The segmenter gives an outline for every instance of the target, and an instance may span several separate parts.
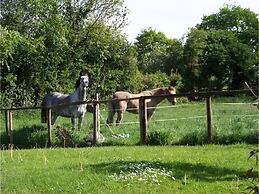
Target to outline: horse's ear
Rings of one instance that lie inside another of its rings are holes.
[[[86,71],[82,70],[81,72],[80,70],[80,76],[88,76],[88,73]]]
[[[170,91],[174,90],[172,91],[176,91],[176,88],[172,86],[168,86],[168,90]]]

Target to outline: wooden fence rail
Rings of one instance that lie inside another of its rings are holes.
[[[164,95],[162,96],[171,97],[206,97],[207,124],[208,138],[208,143],[212,143],[213,138],[212,119],[212,115],[211,98],[214,96],[225,96],[241,94],[250,94],[251,90],[233,90],[229,91],[216,91],[200,92],[184,93]],[[51,146],[51,109],[59,107],[63,107],[67,106],[85,104],[93,104],[93,143],[96,144],[97,133],[97,129],[98,131],[100,126],[99,109],[99,105],[106,103],[110,101],[119,101],[117,100],[99,100],[97,95],[97,100],[78,102],[67,104],[61,104],[53,106],[45,107],[48,111],[47,110],[48,115],[47,119],[48,139],[48,146]],[[139,106],[140,140],[140,144],[147,144],[147,132],[148,128],[147,113],[147,109],[146,100],[149,99],[162,97],[160,96],[143,96],[136,98],[122,99],[118,100],[121,101],[135,99],[139,99]],[[0,110],[5,112],[6,130],[9,146],[7,147],[13,147],[13,138],[12,115],[12,111],[25,110],[36,109],[40,109],[44,107],[19,107],[17,108],[4,108]],[[257,95],[258,89],[253,90]]]

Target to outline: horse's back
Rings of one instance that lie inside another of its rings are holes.
[[[47,94],[46,94],[43,101],[43,106],[53,106],[62,104],[66,104],[70,103],[69,96],[70,95],[60,93],[58,92],[51,92]],[[66,117],[70,117],[71,115],[70,107],[68,106],[60,108],[59,107],[55,108],[52,109],[53,112],[58,114],[58,115]]]
[[[46,106],[47,105],[55,105],[69,103],[69,95],[56,92],[51,92],[47,94],[44,99],[45,99]]]
[[[123,91],[118,91],[114,93],[112,97],[112,99],[126,99],[131,97],[131,94],[129,92]]]
[[[124,91],[116,91],[112,97],[113,100],[116,99],[121,100],[123,101],[111,101],[110,104],[110,108],[116,109],[119,110],[126,110],[133,113],[138,113],[138,99],[129,99],[132,98],[139,97],[139,94],[134,94]],[[125,102],[124,100],[121,99],[125,99]],[[112,108],[111,106],[112,104]],[[130,100],[127,100],[128,99]]]

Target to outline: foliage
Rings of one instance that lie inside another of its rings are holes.
[[[148,141],[147,144],[150,145],[170,145],[170,135],[169,131],[150,131],[152,132],[148,133],[147,140]]]
[[[19,0],[5,1],[1,1],[1,29],[3,36],[0,37],[1,47],[1,54],[3,57],[1,69],[1,73],[5,79],[1,79],[2,92],[6,94],[11,102],[8,106],[17,105],[21,105],[20,99],[10,98],[10,92],[20,95],[19,91],[15,91],[14,87],[25,89],[27,98],[26,103],[35,101],[35,105],[39,103],[38,101],[44,94],[46,90],[56,90],[62,92],[69,92],[73,91],[75,80],[81,70],[84,69],[88,70],[93,68],[97,64],[101,67],[105,66],[116,73],[116,71],[127,71],[126,67],[119,64],[123,58],[127,57],[127,43],[124,37],[118,34],[126,21],[127,10],[123,5],[123,1],[97,0],[99,1],[82,1],[78,2],[70,0],[62,1],[29,1]],[[90,73],[96,73],[105,70],[96,68],[97,72],[93,72],[89,73],[91,77],[97,77],[98,75]],[[105,82],[105,80],[96,80],[100,83]],[[112,92],[116,89],[114,85]],[[26,87],[22,88],[23,83]],[[6,106],[3,102],[2,105]]]
[[[203,60],[203,51],[207,44],[207,32],[203,30],[199,30],[194,28],[192,28],[188,34],[186,42],[184,46],[184,57],[185,67],[183,71],[183,75],[184,87],[188,90],[196,88],[200,85],[199,84],[201,76],[201,64]]]
[[[177,70],[181,64],[182,60],[183,49],[181,41],[174,39],[170,39],[166,37],[164,33],[160,32],[157,32],[151,28],[144,30],[137,36],[136,40],[138,40],[133,44],[136,46],[137,54],[137,58],[139,63],[139,67],[140,71],[147,73],[154,73],[158,71],[161,71],[165,73],[170,74],[171,70]]]
[[[257,65],[256,54],[257,31],[258,23],[257,14],[248,9],[244,9],[239,6],[231,5],[223,6],[218,13],[207,16],[204,17],[201,24],[197,25],[198,29],[205,30],[208,34],[207,45],[203,52],[203,73],[201,77],[205,75],[207,76],[206,81],[208,81],[210,88],[220,89],[224,87],[235,89],[241,88],[244,82],[248,80],[253,83],[256,83],[256,63]]]
[[[245,174],[245,178],[249,179],[252,178],[252,183],[251,181],[250,186],[247,187],[247,190],[249,190],[249,193],[257,194],[259,191],[259,185],[258,180],[259,182],[258,171],[258,167],[255,173],[253,170],[253,166],[252,168],[248,170]],[[254,157],[256,161],[257,162],[255,162],[257,166],[258,166],[259,156],[259,149],[257,146],[257,148],[250,151],[249,158]]]
[[[241,89],[244,81],[255,84],[257,79],[256,68],[257,14],[248,9],[244,9],[239,6],[231,5],[226,5],[221,8],[218,13],[204,16],[201,23],[190,29],[186,38],[181,40],[167,38],[164,33],[155,30],[151,28],[145,29],[136,37],[136,42],[130,44],[121,30],[127,23],[128,12],[123,0],[85,0],[81,1],[67,0],[63,1],[59,0],[2,0],[0,4],[1,8],[0,27],[1,77],[1,107],[6,107],[30,105],[39,105],[46,91],[57,91],[65,93],[73,92],[76,80],[82,70],[87,71],[91,80],[91,86],[89,90],[89,98],[93,98],[98,91],[102,98],[107,98],[117,90],[127,90],[134,93],[160,86],[166,86],[170,84],[177,87],[178,91],[183,91],[210,89]]]
[[[213,14],[206,16],[203,17],[201,24],[198,24],[198,28],[210,31],[214,29],[217,30],[224,30],[232,32],[239,39],[241,43],[249,45],[250,47],[255,49],[256,44],[257,40],[257,34],[258,20],[257,18],[258,14],[253,12],[249,9],[240,7],[241,6],[233,5],[226,5],[221,8],[220,9],[218,13]]]

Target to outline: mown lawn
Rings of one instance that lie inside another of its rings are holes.
[[[105,194],[110,193],[176,193],[237,193],[248,192],[247,187],[251,185],[252,179],[248,179],[243,176],[248,169],[252,168],[256,169],[255,160],[252,158],[248,159],[249,153],[255,146],[244,144],[231,145],[177,146],[117,146],[82,148],[31,149],[29,150],[1,150],[1,193],[5,194],[14,193],[24,194],[33,193],[101,193]]]

